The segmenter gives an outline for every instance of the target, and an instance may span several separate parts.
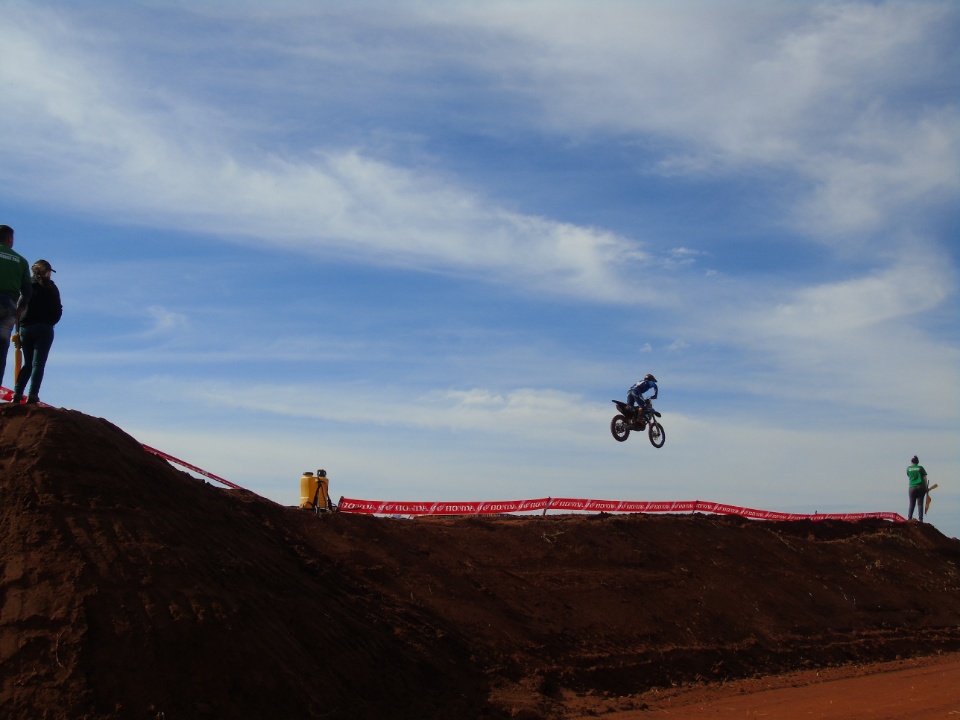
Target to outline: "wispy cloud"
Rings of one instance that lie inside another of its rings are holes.
[[[646,258],[638,243],[603,229],[579,226],[509,210],[431,170],[393,166],[350,148],[318,148],[308,157],[284,158],[268,153],[238,152],[217,133],[216,114],[189,97],[167,97],[167,103],[146,105],[110,57],[97,57],[75,43],[57,44],[67,31],[8,11],[9,60],[0,65],[0,80],[9,90],[10,110],[2,121],[4,153],[9,157],[1,180],[10,190],[31,198],[50,197],[83,212],[93,211],[182,230],[206,232],[222,238],[272,243],[307,254],[338,254],[380,264],[475,272],[481,276],[522,280],[547,291],[601,298],[641,294],[622,281],[623,270]]]
[[[186,317],[182,313],[173,312],[163,307],[154,305],[147,308],[147,314],[152,320],[152,326],[145,332],[149,336],[168,336],[187,327],[188,322]]]
[[[747,353],[742,370],[750,375],[743,388],[748,392],[783,398],[813,398],[869,408],[891,408],[913,419],[957,417],[960,352],[944,338],[931,337],[917,318],[952,301],[956,293],[956,276],[944,256],[905,253],[892,267],[857,277],[793,289],[755,283],[753,297],[719,295],[692,335],[702,342],[719,337],[734,338]]]
[[[561,440],[578,445],[595,443],[597,434],[594,430],[607,424],[612,414],[574,394],[553,390],[518,389],[502,393],[480,388],[465,390],[436,390],[418,396],[403,388],[384,386],[351,385],[342,387],[328,385],[300,386],[232,386],[221,383],[214,387],[196,387],[191,394],[196,400],[221,407],[241,408],[285,416],[376,426],[443,430],[455,433],[480,432],[523,443]]]
[[[696,175],[726,173],[743,166],[793,172],[797,181],[792,218],[797,227],[825,239],[874,232],[933,195],[939,202],[960,190],[960,118],[952,68],[956,7],[946,2],[777,4],[750,2],[733,5],[704,2],[656,3],[608,2],[600,6],[577,3],[500,3],[430,10],[433,22],[478,29],[516,40],[510,52],[477,55],[476,62],[510,81],[510,86],[542,103],[540,121],[566,133],[609,131],[659,137],[664,150],[659,169]]]
[[[936,83],[910,89],[912,75],[934,78],[940,57],[927,46],[948,41],[936,28],[952,15],[949,5],[939,3],[822,5],[802,8],[747,3],[731,8],[702,3],[671,5],[612,2],[599,9],[581,4],[497,3],[405,6],[390,13],[391,21],[419,31],[449,62],[454,47],[440,38],[453,26],[464,41],[457,46],[456,67],[481,71],[502,84],[496,91],[527,95],[540,103],[540,122],[571,133],[611,130],[662,139],[661,167],[701,174],[747,165],[790,170],[794,177],[784,219],[823,242],[874,232],[932,199],[940,202],[960,191],[960,112],[956,101],[936,100],[892,106],[893,97],[938,90]],[[550,291],[602,298],[652,299],[625,281],[631,267],[650,259],[639,239],[512,210],[432,166],[399,166],[354,147],[331,145],[294,157],[251,144],[239,123],[177,87],[138,88],[109,51],[77,39],[69,16],[15,6],[5,10],[7,56],[0,66],[10,108],[1,121],[7,160],[0,180],[8,190],[35,198],[52,194],[76,208],[249,242],[265,240],[305,254],[341,254],[371,262],[458,271],[521,280]],[[377,27],[399,49],[396,31],[364,14],[291,5],[257,16],[276,32],[301,22],[292,50],[336,42],[322,23],[302,20],[319,14],[339,26]],[[349,59],[368,51],[343,40]],[[427,60],[418,53],[398,63],[422,66]],[[269,52],[283,53],[283,47],[263,41]]]

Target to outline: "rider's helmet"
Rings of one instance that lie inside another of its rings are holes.
[[[657,382],[656,378],[651,374],[649,373],[644,376],[644,380],[652,381],[653,382]]]

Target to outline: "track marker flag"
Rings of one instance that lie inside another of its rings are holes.
[[[930,491],[938,487],[937,482],[927,489],[924,512],[926,513],[930,511],[929,510],[931,503],[931,498]]]

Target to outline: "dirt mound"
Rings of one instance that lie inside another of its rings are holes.
[[[0,409],[2,612],[0,619],[0,698],[4,717],[233,718],[383,717],[386,704],[401,717],[429,717],[436,708],[459,707],[485,701],[485,680],[463,660],[466,651],[452,639],[436,638],[408,609],[331,565],[289,525],[290,510],[248,494],[217,489],[172,468],[108,422],[70,411],[6,406]],[[451,677],[452,686],[433,690],[435,677]]]
[[[571,711],[573,697],[636,697],[653,687],[772,674],[803,668],[877,661],[960,649],[960,544],[928,526],[880,521],[767,523],[706,516],[573,516],[397,520],[340,514],[321,518],[238,491],[219,489],[172,468],[108,422],[71,411],[8,405],[0,407],[0,708],[3,717],[60,718],[561,718]]]

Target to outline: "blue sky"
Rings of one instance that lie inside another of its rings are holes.
[[[905,465],[915,452],[939,484],[929,519],[949,536],[960,536],[960,314],[957,294],[960,253],[960,7],[952,2],[272,2],[0,2],[4,52],[0,58],[0,221],[15,227],[17,251],[53,263],[65,306],[41,394],[43,401],[106,418],[142,441],[285,504],[296,504],[302,470],[327,468],[333,496],[381,500],[504,500],[554,496],[633,500],[705,500],[792,512],[906,511]],[[608,433],[613,404],[646,371],[657,375],[667,443],[660,451],[637,435],[620,445]]]

